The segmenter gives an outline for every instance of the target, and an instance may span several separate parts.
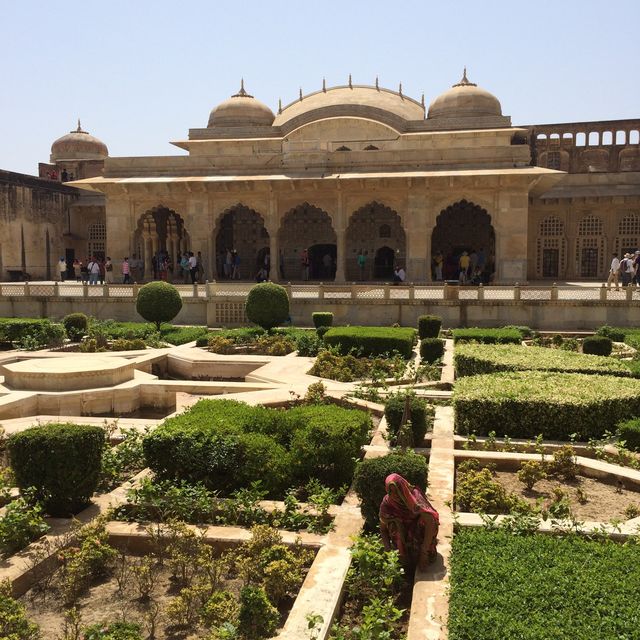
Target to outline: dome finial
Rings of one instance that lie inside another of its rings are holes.
[[[239,91],[231,97],[240,97],[253,98],[253,96],[248,94],[245,89],[244,84],[244,80],[245,79],[241,78],[241,83]]]
[[[422,93],[421,98],[421,105],[424,109],[425,105],[425,97],[424,93]]]
[[[301,101],[303,100],[303,96],[302,89],[300,86],[299,91],[299,100]]]
[[[322,88],[323,92],[327,93],[326,92],[326,80],[323,76]]]
[[[402,95],[402,82],[400,82],[399,85],[399,90],[398,92],[401,97],[402,97],[403,93]]]
[[[80,119],[78,116],[77,125],[77,132],[82,132],[81,123]]]
[[[282,102],[281,98],[279,98],[278,103],[278,114],[280,115],[282,112]]]
[[[352,76],[353,75],[349,74],[348,84],[349,88],[353,89],[352,80]]]
[[[476,84],[469,81],[467,77],[467,69],[465,65],[463,72],[463,76],[461,80],[457,84],[453,85],[454,87],[459,86],[477,86]]]
[[[378,75],[376,75],[375,82],[375,86],[376,90],[379,90],[379,79]]]

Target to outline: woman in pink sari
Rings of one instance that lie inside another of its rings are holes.
[[[437,554],[436,541],[439,524],[439,516],[420,489],[410,484],[400,474],[392,473],[385,480],[386,494],[381,504],[379,512],[381,534],[386,550],[397,549],[404,565],[417,565],[421,569],[425,569],[428,563],[433,562]]]

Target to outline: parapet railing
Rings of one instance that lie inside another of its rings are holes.
[[[283,283],[292,301],[324,301],[328,304],[348,302],[363,303],[381,301],[403,301],[421,303],[458,301],[479,302],[564,302],[640,302],[640,288],[634,286],[611,288],[605,286],[521,285],[499,286],[417,285],[412,283],[398,286],[387,283],[353,283],[349,284],[317,283],[300,284]],[[28,298],[135,299],[141,285],[135,284],[92,285],[73,282],[42,283],[34,282],[18,283],[0,283],[0,298]],[[214,282],[190,285],[176,285],[182,298],[197,301],[224,301],[239,302],[244,300],[254,283],[248,282]]]

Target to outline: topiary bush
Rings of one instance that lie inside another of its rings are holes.
[[[442,358],[444,354],[444,349],[445,345],[444,340],[437,338],[423,338],[420,343],[420,352],[421,358],[429,363],[433,363]]]
[[[320,327],[331,327],[333,324],[333,313],[329,312],[312,312],[312,318],[313,322],[316,329]]]
[[[442,317],[431,315],[421,315],[418,319],[418,334],[420,339],[431,338],[438,338],[442,324]]]
[[[267,282],[257,284],[251,288],[247,297],[245,307],[246,314],[249,320],[266,330],[273,328],[286,321],[289,316],[289,299],[285,288],[274,283]]]
[[[379,525],[379,508],[385,493],[385,478],[392,473],[397,473],[404,477],[408,482],[419,487],[424,491],[427,485],[427,464],[425,458],[412,452],[406,453],[393,453],[386,456],[375,458],[366,458],[357,464],[354,476],[354,488],[361,502],[360,508],[365,521],[365,527],[369,530],[376,530]]]
[[[411,328],[391,327],[371,327],[354,326],[350,327],[331,328],[324,336],[324,342],[328,345],[337,347],[341,354],[345,355],[351,352],[364,356],[388,354],[396,351],[406,359],[411,357],[416,334],[416,330]]]
[[[640,451],[640,419],[636,418],[625,422],[623,422],[618,425],[617,434],[620,440],[625,442],[625,446],[632,451]]]
[[[613,344],[611,338],[599,335],[595,335],[584,338],[582,345],[582,353],[603,356],[609,356],[611,353]]]
[[[65,316],[62,321],[64,328],[69,339],[73,342],[79,342],[88,330],[88,317],[83,313],[77,312],[79,313],[72,313]]]
[[[435,412],[434,408],[423,399],[418,397],[413,393],[409,393],[411,416],[411,425],[413,433],[413,438],[414,446],[420,446],[423,442],[425,435],[432,426]],[[384,410],[389,432],[394,439],[397,435],[400,427],[405,405],[405,400],[408,394],[400,392],[401,393],[390,394],[387,399]]]
[[[8,440],[7,448],[18,487],[23,491],[32,486],[35,490],[35,497],[43,503],[46,510],[51,516],[62,517],[76,513],[86,506],[98,485],[101,467],[102,452],[105,445],[105,432],[100,426],[55,423],[36,426],[12,435]]]
[[[510,343],[517,344],[521,344],[522,340],[522,333],[517,328],[462,328],[453,330],[453,335],[454,343],[469,342],[477,342],[487,344],[505,344]]]
[[[157,281],[146,284],[139,289],[136,301],[136,310],[146,321],[155,323],[157,331],[160,331],[162,322],[171,322],[178,314],[182,308],[182,301],[178,289],[171,284],[161,281]]]

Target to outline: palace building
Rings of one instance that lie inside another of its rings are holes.
[[[190,129],[186,139],[172,142],[188,154],[151,157],[109,157],[106,145],[79,127],[53,143],[49,164],[41,164],[38,178],[0,171],[1,277],[52,278],[61,255],[69,262],[93,254],[111,256],[115,263],[134,255],[143,260],[145,279],[152,277],[152,258],[163,254],[175,266],[184,251],[201,252],[207,280],[224,279],[228,252],[238,253],[240,279],[252,281],[269,254],[271,280],[298,281],[306,277],[322,282],[390,281],[395,266],[403,266],[410,282],[422,283],[434,280],[434,256],[443,255],[444,277],[457,277],[457,257],[463,252],[481,254],[487,282],[508,283],[547,280],[605,279],[612,253],[640,249],[640,120],[514,126],[496,97],[467,79],[466,70],[461,80],[425,106],[425,102],[381,86],[352,84],[322,88],[274,111],[247,92],[242,82],[239,91],[211,111],[204,127]]]

